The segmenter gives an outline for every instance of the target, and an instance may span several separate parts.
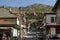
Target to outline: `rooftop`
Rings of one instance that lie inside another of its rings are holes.
[[[13,24],[15,23],[5,20],[0,20],[0,24]]]

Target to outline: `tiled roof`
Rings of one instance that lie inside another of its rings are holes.
[[[18,15],[20,13],[25,14],[25,11],[19,11],[21,12],[17,11],[11,11],[10,10],[11,14]]]
[[[5,8],[0,8],[0,17],[16,17],[16,15],[11,14],[9,10]]]
[[[0,24],[13,24],[15,23],[5,20],[0,20]]]
[[[16,17],[0,17],[1,18],[18,18]]]
[[[44,15],[49,14],[56,14],[56,12],[48,12],[44,13]]]

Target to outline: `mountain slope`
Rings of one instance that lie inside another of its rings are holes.
[[[20,7],[20,11],[23,10],[21,11],[32,12],[46,12],[51,11],[53,6],[46,5],[42,4],[35,4],[28,6],[24,7]],[[10,7],[4,6],[0,6],[0,7],[4,7],[9,9],[10,8],[15,11],[19,11],[19,7]]]
[[[52,10],[52,6],[41,4],[34,4],[26,7],[22,7],[23,12],[24,11],[33,12],[35,11],[36,12],[47,12]]]

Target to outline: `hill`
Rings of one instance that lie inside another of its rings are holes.
[[[9,10],[10,8],[14,11],[19,11],[19,7],[14,7],[4,6],[0,6],[0,8],[5,8]]]
[[[21,11],[32,12],[41,12],[39,13],[44,12],[46,12],[51,11],[53,6],[46,5],[42,4],[35,4],[28,6],[24,7],[20,7],[20,11],[23,10]],[[4,7],[9,9],[10,8],[15,11],[19,11],[19,7],[10,7],[4,6],[0,6],[0,7]]]
[[[34,11],[37,12],[46,12],[51,11],[53,6],[46,5],[42,4],[35,4],[25,7],[21,7],[23,11],[34,12]]]

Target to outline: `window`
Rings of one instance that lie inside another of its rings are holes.
[[[55,21],[56,17],[51,17],[51,23],[57,22],[56,21],[56,19]]]

